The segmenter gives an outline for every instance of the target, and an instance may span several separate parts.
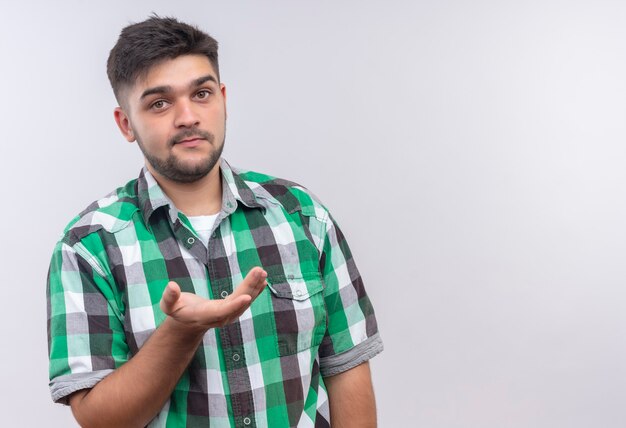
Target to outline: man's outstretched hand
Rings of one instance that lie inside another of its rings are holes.
[[[180,288],[176,282],[170,281],[164,290],[160,304],[162,311],[187,329],[203,332],[211,328],[221,327],[232,322],[241,316],[254,300],[266,286],[267,273],[261,267],[254,267],[246,276],[232,294],[223,299],[212,300],[203,298],[193,293],[181,292]]]
[[[259,267],[254,267],[231,295],[223,299],[215,300],[204,299],[192,293],[183,293],[175,282],[169,282],[164,291],[159,306],[168,317],[156,330],[147,341],[132,358],[93,387],[74,392],[69,398],[75,417],[81,426],[146,426],[164,405],[184,371],[188,366],[203,338],[205,332],[210,328],[223,326],[237,319],[250,305],[266,285],[267,273]]]

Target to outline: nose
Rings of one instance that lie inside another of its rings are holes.
[[[199,125],[199,118],[198,114],[194,110],[192,102],[188,101],[179,101],[175,107],[175,120],[174,124],[176,128],[185,127],[193,127]]]

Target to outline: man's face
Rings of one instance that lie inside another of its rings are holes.
[[[184,55],[171,60],[167,60],[151,68],[145,77],[137,80],[133,87],[129,88],[125,93],[126,107],[115,109],[115,120],[128,141],[136,140],[146,159],[148,167],[152,173],[175,182],[188,183],[196,181],[207,175],[218,162],[224,145],[226,112],[225,99],[225,86],[218,83],[217,75],[206,57],[199,55]]]

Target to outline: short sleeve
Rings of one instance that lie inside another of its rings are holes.
[[[125,338],[123,323],[112,295],[112,287],[99,267],[88,262],[86,257],[77,253],[75,248],[62,241],[55,248],[50,265],[47,282],[48,341],[50,387],[52,400],[68,405],[68,396],[75,391],[92,387],[118,367],[128,360],[129,351]]]
[[[383,350],[383,344],[380,337],[373,307],[367,294],[362,280],[344,235],[333,218],[329,216],[326,221],[324,241],[320,263],[325,285],[325,300],[328,316],[328,324],[326,334],[320,346],[320,368],[323,376],[331,376],[352,368],[368,360]]]

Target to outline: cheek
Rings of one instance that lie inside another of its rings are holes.
[[[211,104],[211,105],[205,113],[207,116],[209,118],[215,122],[219,123],[224,121],[226,117],[225,105],[220,103],[216,103]]]
[[[227,116],[225,111],[221,109],[215,116],[215,127],[222,130],[221,132],[224,132],[225,124]]]
[[[158,150],[165,147],[168,140],[168,135],[165,129],[162,129],[157,121],[157,123],[144,123],[142,127],[138,130],[137,135],[142,140],[143,145],[154,150]]]

